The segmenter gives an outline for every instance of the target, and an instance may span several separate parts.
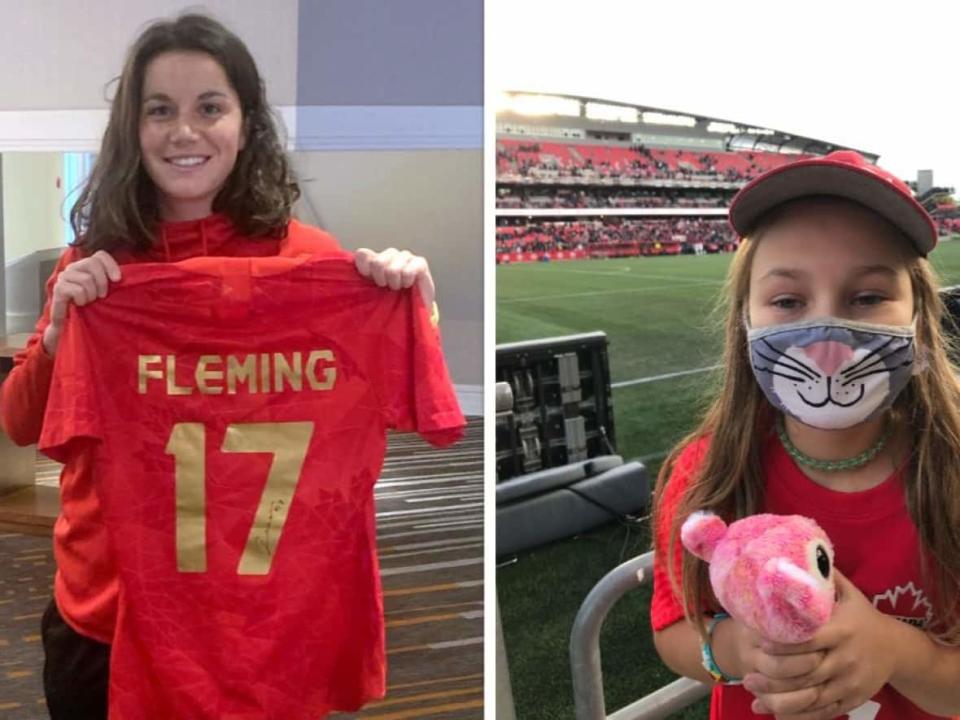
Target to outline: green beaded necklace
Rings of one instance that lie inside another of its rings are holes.
[[[875,444],[855,457],[842,460],[822,460],[810,457],[798,449],[789,438],[786,432],[782,414],[776,419],[776,426],[779,437],[786,451],[797,463],[823,471],[834,471],[854,469],[863,466],[875,457],[884,447],[892,433],[892,423],[887,423],[884,432]]]

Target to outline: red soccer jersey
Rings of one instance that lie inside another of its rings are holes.
[[[766,491],[765,505],[759,512],[801,515],[812,518],[826,531],[834,546],[836,567],[882,611],[919,627],[925,627],[933,620],[929,594],[921,579],[919,537],[907,509],[901,475],[897,473],[878,486],[862,492],[838,492],[815,483],[802,472],[773,433],[767,441],[763,456]],[[701,440],[685,448],[678,459],[665,492],[662,516],[657,520],[658,547],[667,547],[669,526],[680,498],[688,485],[691,475],[703,462],[708,442]],[[931,720],[936,717],[921,710],[887,684],[868,702],[849,715],[852,720]],[[658,631],[684,617],[682,605],[671,589],[664,559],[658,555],[655,559],[651,615],[653,630]],[[752,694],[740,685],[716,685],[713,690],[710,720],[740,720],[771,717],[751,712]],[[679,543],[672,549],[679,564]]]
[[[98,494],[120,577],[119,610],[111,654],[109,702],[111,719],[315,720],[333,709],[353,710],[385,692],[384,614],[376,553],[373,489],[383,462],[386,429],[416,430],[436,445],[450,444],[461,436],[464,423],[443,359],[438,335],[416,290],[396,291],[380,288],[357,274],[351,258],[306,259],[270,258],[200,258],[177,263],[129,265],[106,299],[71,310],[58,349],[40,448],[56,460],[81,450],[92,453]]]

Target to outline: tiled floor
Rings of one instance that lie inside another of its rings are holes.
[[[48,717],[42,691],[42,672],[43,654],[40,638],[40,619],[52,595],[54,566],[49,538],[0,533],[0,717],[4,720],[33,720]]]

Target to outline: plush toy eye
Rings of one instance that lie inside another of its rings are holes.
[[[830,560],[828,555],[823,546],[818,545],[816,549],[816,558],[818,570],[825,579],[828,579],[830,574]]]

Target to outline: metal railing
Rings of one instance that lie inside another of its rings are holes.
[[[575,716],[578,720],[660,720],[710,694],[710,686],[687,678],[682,678],[607,716],[604,697],[599,642],[601,627],[611,608],[629,591],[639,587],[652,576],[653,552],[649,552],[622,564],[605,575],[592,589],[582,604],[575,619],[571,635],[570,654],[575,704]]]

